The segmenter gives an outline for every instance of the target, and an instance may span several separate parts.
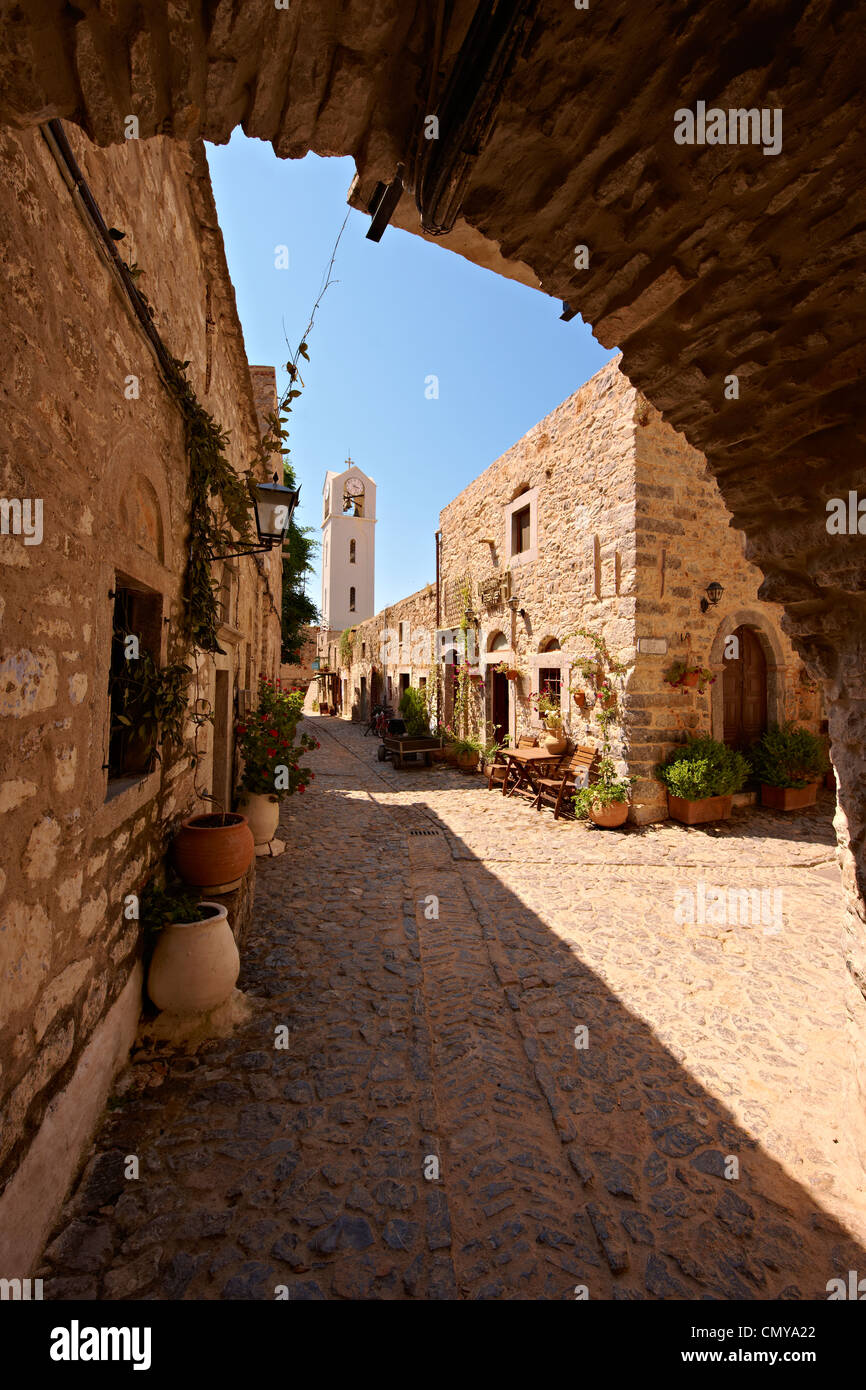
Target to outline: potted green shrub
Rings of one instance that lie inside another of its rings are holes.
[[[628,816],[629,802],[633,777],[617,779],[613,760],[605,756],[599,763],[598,779],[594,784],[579,789],[574,796],[574,808],[578,818],[592,820],[594,824],[604,828],[618,828],[624,824]]]
[[[816,804],[819,783],[827,767],[826,752],[821,739],[804,728],[788,722],[781,726],[772,725],[752,747],[749,755],[755,777],[761,783],[761,800],[763,805],[783,811],[793,810]]]
[[[707,736],[692,739],[685,745],[674,750],[656,769],[656,777],[667,787],[669,816],[685,824],[692,825],[728,818],[731,813],[733,794],[741,790],[749,775],[749,764],[744,755]]]
[[[457,766],[466,771],[477,771],[481,746],[478,740],[459,736],[450,727],[446,727],[446,737],[448,741],[449,762],[452,756]]]
[[[429,717],[425,696],[423,691],[415,687],[410,686],[402,693],[399,704],[399,711],[405,721],[407,733],[410,737],[417,737],[426,736],[430,734]]]

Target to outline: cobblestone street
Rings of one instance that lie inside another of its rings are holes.
[[[843,909],[828,799],[796,817],[749,809],[718,828],[689,830],[671,823],[616,834],[560,821],[445,765],[402,773],[376,761],[376,743],[355,725],[322,718],[306,722],[321,741],[311,792],[284,802],[281,824],[288,852],[258,865],[255,924],[243,947],[240,986],[253,1001],[253,1016],[233,1033],[190,1049],[144,1046],[121,1077],[87,1167],[43,1260],[46,1298],[265,1299],[574,1299],[581,1285],[592,1299],[824,1299],[828,1279],[863,1268],[866,1228],[858,1164],[844,1137]],[[676,923],[677,893],[711,887],[781,890],[781,927]],[[140,1158],[139,1180],[124,1177],[124,1159]],[[289,1030],[289,1048],[274,1046],[281,1024]]]

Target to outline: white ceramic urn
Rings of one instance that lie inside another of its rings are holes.
[[[147,989],[153,1003],[161,1010],[173,1013],[194,1013],[211,1011],[231,996],[240,971],[240,958],[224,905],[202,901],[200,908],[211,913],[194,922],[169,924],[160,931],[148,973]]]
[[[254,793],[243,791],[239,797],[238,808],[247,820],[257,846],[267,844],[275,837],[279,822],[280,804],[279,800],[275,795]]]

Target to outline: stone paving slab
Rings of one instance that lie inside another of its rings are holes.
[[[255,1299],[573,1299],[584,1288],[592,1298],[822,1298],[828,1279],[863,1265],[864,1205],[859,1164],[844,1140],[841,909],[829,802],[794,820],[759,811],[740,814],[720,834],[668,825],[614,834],[554,820],[452,768],[394,771],[356,726],[320,717],[313,789],[282,807],[287,854],[258,864],[256,921],[245,946],[241,986],[254,1005],[252,1018],[232,1034],[183,1051],[149,1044],[120,1080],[84,1176],[44,1254],[47,1297]],[[676,894],[705,887],[782,890],[777,933],[757,925],[675,921]],[[141,1160],[138,1180],[123,1175],[130,1154]],[[273,1045],[284,1024],[290,1046]]]

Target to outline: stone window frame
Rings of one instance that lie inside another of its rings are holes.
[[[503,507],[504,539],[504,553],[507,565],[513,568],[534,562],[538,559],[538,507],[540,488],[535,487],[525,490]],[[530,541],[529,548],[522,552],[514,553],[512,549],[513,536],[512,531],[514,513],[524,510],[528,506],[530,510]]]
[[[558,669],[560,674],[560,713],[564,723],[568,724],[570,716],[569,699],[569,688],[573,666],[573,659],[571,655],[561,650],[543,652],[535,651],[530,654],[528,662],[529,669],[530,691],[537,692],[539,688],[541,669]],[[542,728],[543,722],[533,710],[531,716],[531,724],[533,728]]]

